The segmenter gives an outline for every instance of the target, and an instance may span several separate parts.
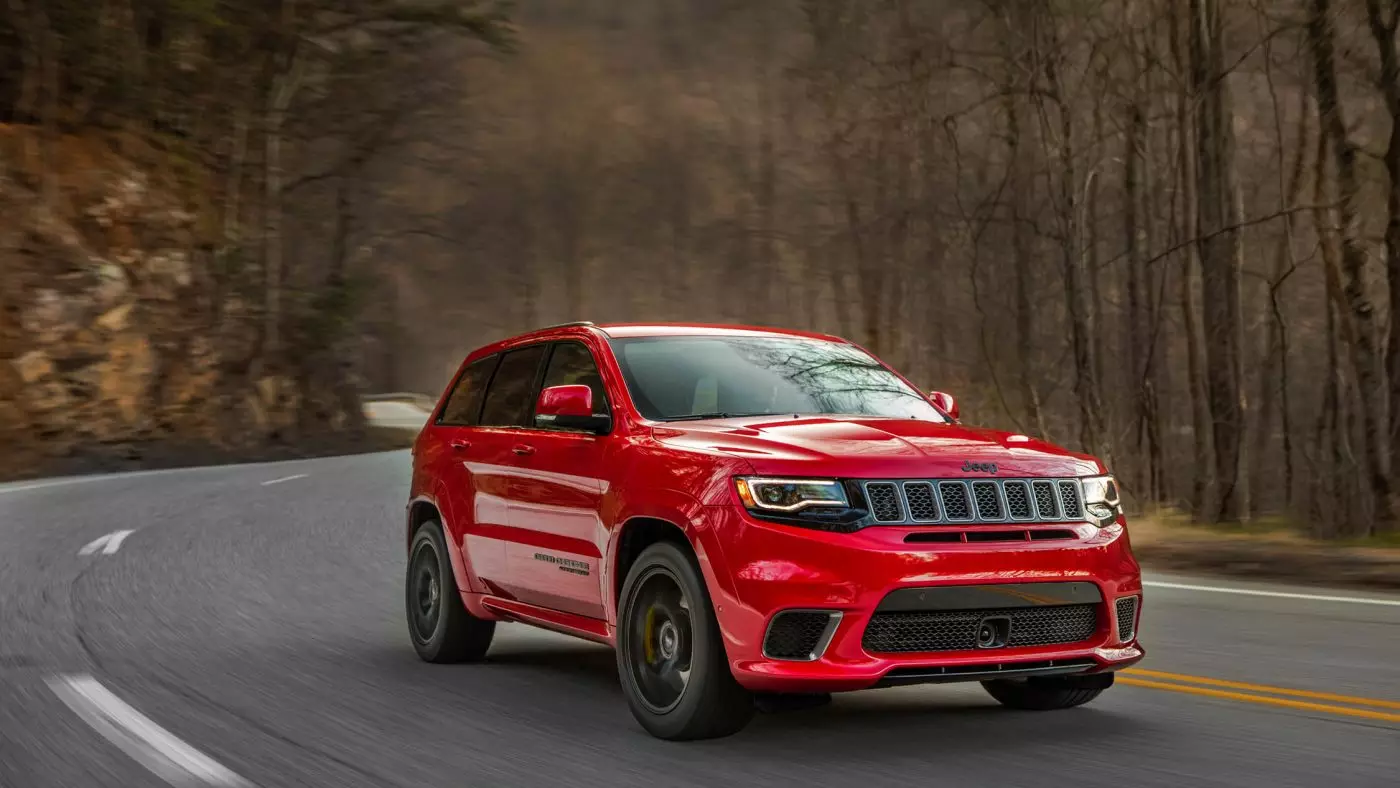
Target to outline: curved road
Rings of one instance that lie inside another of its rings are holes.
[[[500,626],[487,664],[432,667],[416,660],[401,620],[402,508],[408,477],[408,453],[395,453],[0,485],[0,786],[469,786],[910,786],[1291,786],[1400,786],[1400,598],[1355,592],[1240,585],[1218,580],[1151,576],[1143,626],[1149,658],[1096,703],[1051,715],[1001,710],[975,685],[891,689],[841,696],[827,708],[762,717],[730,739],[679,745],[649,739],[631,719],[619,690],[610,651],[518,625]]]

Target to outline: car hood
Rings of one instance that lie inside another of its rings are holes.
[[[653,436],[664,444],[681,449],[718,452],[747,460],[757,474],[856,478],[1071,477],[1105,472],[1101,463],[1088,455],[1073,453],[1049,443],[1020,434],[910,419],[867,417],[816,416],[773,417],[769,416],[671,423],[653,428]],[[970,469],[969,463],[997,466],[994,473],[984,469]]]

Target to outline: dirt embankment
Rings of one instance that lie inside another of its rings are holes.
[[[1153,517],[1131,518],[1129,528],[1135,554],[1145,566],[1156,569],[1302,582],[1310,584],[1400,590],[1400,549],[1384,547],[1346,547],[1317,542],[1286,533],[1223,533],[1215,530],[1165,522]]]
[[[96,135],[57,139],[39,156],[39,132],[27,126],[0,126],[0,398],[0,479],[111,465],[170,464],[166,457],[246,458],[271,453],[317,452],[317,437],[338,448],[354,440],[336,433],[359,424],[358,413],[346,412],[344,398],[253,364],[260,334],[256,300],[245,285],[257,272],[254,264],[230,254],[219,223],[219,210],[202,198],[208,174],[130,141]]]

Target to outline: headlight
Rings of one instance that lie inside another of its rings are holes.
[[[1081,478],[1084,495],[1085,510],[1090,520],[1099,527],[1104,527],[1114,520],[1122,512],[1119,488],[1115,478],[1110,475]]]
[[[745,506],[751,510],[781,513],[794,513],[814,507],[848,507],[848,500],[841,484],[832,480],[761,478],[747,477],[735,479],[737,491]]]

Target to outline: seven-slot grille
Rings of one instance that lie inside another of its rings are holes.
[[[1115,603],[1115,610],[1118,640],[1125,643],[1131,642],[1135,634],[1135,620],[1138,597],[1134,596],[1119,598]]]
[[[944,524],[1081,521],[1084,517],[1081,488],[1078,479],[1010,479],[928,480],[868,480],[862,484],[873,520],[880,523]]]
[[[977,649],[977,631],[981,622],[988,617],[1007,617],[1010,621],[1006,647],[1040,646],[1079,643],[1093,636],[1097,626],[1096,604],[1069,604],[1020,608],[949,611],[877,612],[872,615],[862,638],[862,646],[871,653],[894,653],[971,650]]]

